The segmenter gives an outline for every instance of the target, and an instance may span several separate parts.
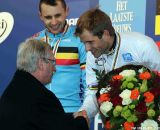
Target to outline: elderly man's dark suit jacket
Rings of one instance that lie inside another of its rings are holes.
[[[28,73],[26,72],[17,70],[11,82],[1,97],[0,102],[0,130],[88,130],[88,125],[87,127],[86,121],[83,117],[79,117],[75,119],[73,119],[72,115],[71,117],[67,116],[66,115],[61,105],[61,104],[54,94],[45,88],[38,80]]]

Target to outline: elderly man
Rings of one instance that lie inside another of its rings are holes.
[[[20,45],[18,49],[17,60],[17,70],[12,80],[4,92],[0,100],[0,129],[3,130],[66,130],[88,130],[88,126],[86,121],[84,117],[79,117],[75,118],[75,119],[71,116],[66,115],[60,102],[55,95],[44,86],[46,84],[50,82],[53,74],[56,70],[55,69],[55,61],[51,46],[48,44],[38,40],[31,40],[26,41]]]

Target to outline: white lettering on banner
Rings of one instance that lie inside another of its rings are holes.
[[[122,11],[127,9],[127,5],[128,1],[117,1],[117,5],[116,10],[118,11]]]
[[[105,127],[103,126],[101,118],[99,114],[97,114],[94,119],[94,130],[99,130],[98,126],[101,125],[102,127],[101,128]]]
[[[131,32],[132,31],[131,24],[123,24],[117,25],[113,24],[113,26],[117,32]]]
[[[116,13],[114,13],[110,12],[109,15],[113,24],[113,26],[117,32],[131,32],[132,30],[132,23],[130,22],[134,21],[134,12],[132,11],[127,11],[127,6],[129,2],[128,0],[118,0],[116,3]]]
[[[67,23],[70,25],[74,25],[75,26],[77,22],[77,20],[80,18],[69,18],[71,19],[66,19]]]
[[[123,12],[125,13],[120,13],[112,15],[114,14],[110,13],[110,17],[112,22],[120,22],[133,21],[133,12]]]
[[[13,16],[9,13],[7,12],[0,12],[0,44],[8,37],[11,32],[13,28],[14,22]]]

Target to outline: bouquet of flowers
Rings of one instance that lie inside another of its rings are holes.
[[[154,72],[150,71],[150,70],[143,66],[137,65],[139,66],[131,65],[126,65],[112,71],[100,77],[99,81],[98,90],[97,94],[96,94],[99,106],[100,114],[105,127],[108,130],[158,130],[159,127],[160,129],[160,109],[159,111],[160,105],[160,76]]]

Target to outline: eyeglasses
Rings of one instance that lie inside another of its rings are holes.
[[[53,64],[51,65],[56,65],[56,61],[54,59],[44,58],[43,58],[46,62],[46,60],[49,61],[51,63]]]

